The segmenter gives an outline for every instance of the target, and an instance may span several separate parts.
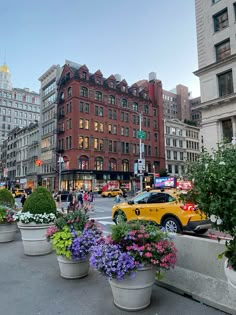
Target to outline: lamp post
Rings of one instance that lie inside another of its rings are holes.
[[[143,157],[142,152],[143,154],[142,149],[142,137],[141,139],[142,135],[142,113],[139,113],[139,129],[140,133],[139,144],[139,156],[141,161],[142,159],[142,155]],[[141,167],[140,172],[140,190],[142,193],[143,187],[143,171]]]
[[[58,190],[61,191],[61,176],[62,168],[62,164],[64,161],[62,156],[61,155],[60,153],[59,156],[58,161],[59,165],[58,180]]]

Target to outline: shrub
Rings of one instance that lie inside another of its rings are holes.
[[[14,198],[9,190],[5,189],[1,189],[0,192],[0,204],[5,206],[12,207],[15,205],[15,201]]]
[[[56,213],[56,205],[54,200],[51,194],[46,188],[42,187],[37,187],[34,191],[26,200],[24,204],[22,212],[29,212],[33,214]]]

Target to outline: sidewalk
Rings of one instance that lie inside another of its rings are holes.
[[[54,253],[44,256],[29,257],[23,254],[23,248],[19,233],[17,233],[17,240],[10,243],[0,243],[0,314],[5,315],[52,315],[56,314],[75,315],[116,315],[131,314],[115,307],[113,303],[111,290],[107,280],[92,269],[90,269],[89,275],[83,279],[73,280],[67,280],[62,278],[59,274],[59,267]],[[154,285],[151,304],[146,310],[135,312],[135,314],[146,315],[217,315],[225,313],[194,301],[186,297],[174,293],[156,285]]]

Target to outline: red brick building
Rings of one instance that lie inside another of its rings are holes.
[[[142,130],[146,132],[146,137],[142,142],[144,146],[145,172],[152,173],[165,168],[164,139],[162,92],[162,82],[157,80],[143,82],[141,86],[136,83],[128,87],[126,80],[121,80],[119,75],[104,78],[100,70],[91,74],[86,66],[74,67],[65,64],[58,85],[58,123],[57,127],[58,139],[58,152],[62,155],[64,162],[61,174],[61,187],[65,189],[78,186],[87,189],[97,189],[106,185],[110,188],[126,188],[130,190],[134,188],[139,189],[139,179],[135,177],[135,170],[134,165],[139,158],[140,151],[138,137],[140,113],[142,113]]]

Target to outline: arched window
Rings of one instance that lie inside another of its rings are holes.
[[[96,157],[95,160],[95,170],[103,170],[103,158],[101,157]]]
[[[88,97],[88,89],[87,88],[82,86],[80,89],[80,96],[87,97]]]
[[[144,113],[147,114],[149,113],[149,110],[148,105],[144,105]]]
[[[89,169],[89,158],[86,156],[84,155],[80,157],[78,161],[78,169],[87,170]]]
[[[122,104],[121,104],[123,108],[127,108],[128,107],[127,100],[126,99],[122,99]]]
[[[64,92],[61,92],[60,95],[60,100],[64,100]]]
[[[133,108],[132,108],[134,111],[138,111],[138,105],[135,101],[133,104]]]
[[[109,171],[117,171],[117,163],[115,159],[113,158],[112,157],[109,161]]]
[[[102,101],[102,93],[100,91],[96,91],[95,98],[96,100],[101,101]]]
[[[109,104],[115,104],[115,97],[112,95],[110,95],[109,98]]]
[[[68,87],[67,93],[68,97],[72,96],[72,87]]]
[[[126,160],[122,160],[122,171],[124,172],[128,172],[129,170],[129,161],[125,159]]]

